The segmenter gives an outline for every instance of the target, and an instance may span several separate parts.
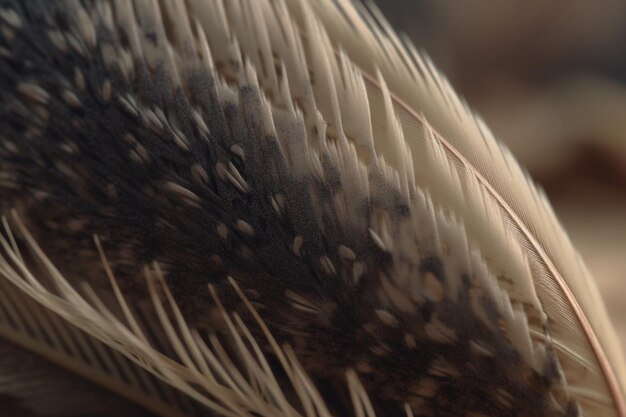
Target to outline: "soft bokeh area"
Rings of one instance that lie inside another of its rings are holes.
[[[455,88],[486,121],[498,138],[506,143],[535,179],[544,187],[558,215],[597,281],[622,342],[626,349],[626,42],[626,2],[622,0],[601,0],[592,2],[584,0],[468,0],[460,1],[438,0],[378,0],[379,6],[395,28],[407,34],[419,48],[425,50],[448,77]]]

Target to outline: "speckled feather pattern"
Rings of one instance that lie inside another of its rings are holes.
[[[91,238],[95,233],[101,238],[124,291],[132,297],[145,297],[144,282],[138,277],[143,265],[157,260],[189,323],[207,332],[219,331],[208,306],[207,283],[215,285],[227,307],[249,318],[225,281],[230,275],[244,289],[278,340],[290,344],[335,413],[351,413],[342,384],[346,369],[354,369],[381,416],[404,415],[405,402],[416,416],[577,416],[580,408],[568,398],[560,365],[549,343],[532,342],[526,322],[535,320],[548,331],[547,322],[529,306],[513,304],[477,250],[471,246],[460,223],[434,206],[427,191],[408,180],[411,167],[395,171],[383,157],[367,146],[357,127],[339,132],[337,121],[320,109],[329,98],[319,94],[324,72],[306,74],[316,92],[302,96],[287,84],[299,75],[278,59],[259,69],[235,41],[227,44],[208,28],[202,33],[191,11],[183,13],[162,5],[159,23],[141,7],[157,7],[152,3],[0,1],[0,208],[17,208],[52,259],[74,283],[86,278],[98,286],[100,263]],[[329,64],[351,74],[350,64],[342,54],[321,52]],[[285,36],[285,42],[296,40],[305,60],[315,59],[315,47],[301,38]],[[188,28],[176,27],[173,16],[187,15]],[[237,13],[235,3],[224,2],[225,13]],[[275,2],[276,20],[285,11]],[[393,131],[393,114],[387,129]]]

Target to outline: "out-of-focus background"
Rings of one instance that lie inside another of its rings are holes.
[[[419,48],[425,51],[450,80],[452,85],[485,120],[499,139],[506,143],[534,178],[546,191],[558,215],[597,281],[626,352],[626,0],[513,0],[504,2],[499,0],[376,0],[380,8],[396,29],[408,35]]]

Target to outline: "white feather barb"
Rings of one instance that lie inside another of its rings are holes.
[[[208,341],[188,326],[165,282],[158,263],[145,270],[147,284],[161,331],[175,353],[175,357],[166,356],[148,339],[120,290],[99,242],[95,237],[96,244],[119,306],[123,312],[123,318],[117,317],[92,288],[84,284],[83,295],[66,280],[47,257],[16,215],[14,221],[20,236],[27,242],[28,248],[45,267],[56,291],[45,286],[24,262],[7,221],[3,218],[7,237],[0,235],[0,277],[15,286],[20,293],[44,308],[45,314],[56,315],[87,334],[114,349],[137,366],[219,415],[234,417],[254,416],[275,417],[332,417],[324,401],[289,346],[280,346],[254,307],[233,278],[229,282],[254,318],[291,383],[302,411],[298,410],[286,396],[257,341],[238,314],[226,311],[213,287],[209,285],[208,290],[235,343],[237,353],[243,360],[241,367],[235,364],[217,336],[210,334]],[[359,410],[363,403],[368,410],[367,417],[375,417],[365,391],[354,374],[348,372],[347,377],[348,386],[354,398],[354,406]],[[154,398],[138,398],[127,395],[132,400],[165,417],[181,417],[188,414],[159,402]],[[120,380],[104,381],[94,378],[107,389],[124,386]],[[26,342],[22,347],[46,354],[46,347],[35,342],[32,346]],[[60,366],[66,365],[66,361],[50,356],[50,360]],[[94,379],[90,372],[79,373],[85,378]],[[0,322],[0,336],[5,336],[3,326]]]

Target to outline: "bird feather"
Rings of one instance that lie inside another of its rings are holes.
[[[0,274],[26,308],[20,317],[39,326],[33,337],[28,325],[16,326],[19,336],[10,336],[12,321],[4,321],[3,337],[160,416],[211,412],[220,415],[328,415],[341,413],[343,403],[356,415],[471,415],[569,415],[626,416],[620,376],[625,374],[620,352],[597,289],[543,196],[503,146],[464,105],[436,69],[410,43],[399,39],[378,12],[341,0],[162,0],[117,1],[3,4],[2,61],[3,87],[0,142],[0,193],[3,209],[18,208],[28,227],[13,218],[32,259],[23,257],[9,227],[5,227]],[[181,394],[163,396],[87,359],[100,344],[110,355],[125,355],[125,367],[152,384],[166,384]],[[45,332],[37,317],[55,320],[70,334],[87,339],[78,356],[39,336]],[[99,235],[113,251],[117,280],[98,240],[96,257],[91,235]],[[147,319],[138,319],[129,306],[148,301]],[[101,285],[102,265],[112,287]],[[13,307],[11,297],[4,297],[3,312]],[[243,288],[256,296],[257,307],[244,295]]]

